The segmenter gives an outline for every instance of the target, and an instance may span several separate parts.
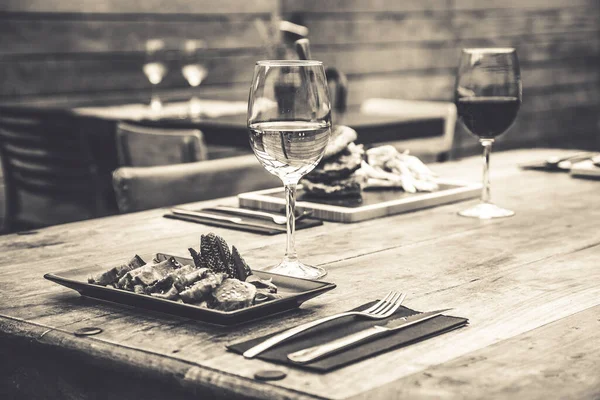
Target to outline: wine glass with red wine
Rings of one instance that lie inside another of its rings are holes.
[[[331,107],[324,67],[320,61],[304,60],[269,60],[257,62],[250,91],[248,110],[248,124],[251,146],[258,160],[267,171],[281,179],[284,185],[285,193],[287,225],[287,245],[284,259],[279,264],[263,269],[271,272],[303,278],[316,279],[325,275],[326,271],[322,268],[301,263],[297,256],[295,248],[295,209],[296,187],[301,177],[314,169],[322,158],[331,133]]]
[[[482,193],[480,204],[458,213],[462,216],[484,219],[508,217],[514,215],[513,211],[501,208],[491,202],[490,192],[489,167],[491,148],[496,138],[506,132],[514,122],[521,104],[522,89],[518,57],[515,48],[474,48],[462,50],[459,68],[456,81],[455,100],[459,118],[469,132],[478,137],[483,147],[483,158],[484,164]]]

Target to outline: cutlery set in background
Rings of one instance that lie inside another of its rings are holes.
[[[600,153],[596,152],[579,152],[565,157],[550,157],[545,160],[537,161],[520,165],[522,169],[536,170],[552,172],[568,172],[572,177],[595,178],[600,178]]]
[[[179,208],[172,208],[169,213],[164,215],[168,218],[212,225],[249,231],[251,232],[271,235],[287,232],[286,226],[287,222],[285,215],[236,207],[222,206],[218,206],[194,210]],[[296,229],[302,229],[324,224],[321,220],[311,218],[312,214],[309,210],[296,215],[295,221]]]

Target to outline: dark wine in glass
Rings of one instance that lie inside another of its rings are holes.
[[[482,139],[494,139],[504,133],[513,123],[517,115],[521,102],[519,98],[515,97],[509,97],[491,96],[489,97],[468,97],[458,98],[456,103],[458,112],[461,120],[468,130],[477,136]]]
[[[519,64],[515,48],[477,48],[475,49],[463,49],[456,82],[455,101],[459,118],[469,132],[478,137],[484,149],[484,166],[482,196],[480,204],[458,213],[462,216],[487,219],[512,216],[515,212],[498,207],[492,203],[490,195],[489,166],[491,148],[495,139],[507,131],[515,120],[521,104],[522,91]]]

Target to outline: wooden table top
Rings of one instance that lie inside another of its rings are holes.
[[[326,280],[337,284],[337,288],[304,304],[300,310],[235,328],[216,328],[191,320],[81,298],[77,293],[42,279],[44,273],[76,268],[87,273],[116,265],[133,255],[157,252],[184,254],[186,248],[198,245],[200,234],[213,231],[237,247],[254,268],[280,260],[286,236],[264,236],[161,218],[163,209],[45,228],[34,234],[0,236],[0,348],[21,346],[54,357],[51,365],[58,370],[70,362],[95,371],[125,371],[127,379],[146,379],[158,399],[167,387],[173,398],[207,394],[221,398],[317,399],[463,398],[500,397],[523,398],[598,398],[600,394],[600,258],[600,181],[573,179],[566,174],[519,170],[516,164],[566,152],[547,150],[519,150],[492,155],[492,195],[498,204],[517,211],[515,217],[500,220],[482,221],[458,217],[456,213],[474,202],[464,202],[353,224],[329,224],[297,232],[297,247],[302,260],[328,269]],[[225,350],[225,345],[358,306],[393,288],[409,293],[404,305],[419,310],[453,307],[452,314],[469,318],[470,326],[324,374],[280,367],[258,359],[248,360]],[[478,181],[481,174],[480,158],[473,158],[432,166],[441,176]],[[138,388],[127,387],[127,391],[103,381],[100,373],[86,380],[87,390],[113,390],[123,398],[135,398]],[[253,378],[256,371],[275,368],[287,371],[286,379],[264,383]],[[71,332],[86,326],[102,327],[101,335],[76,338]],[[234,197],[201,204],[236,204]],[[27,379],[13,371],[11,377],[14,386]],[[60,392],[66,398],[78,388],[73,384]],[[24,364],[34,356],[13,359]]]

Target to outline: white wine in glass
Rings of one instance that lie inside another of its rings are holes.
[[[318,61],[302,61],[268,60],[259,61],[256,65],[249,97],[248,124],[251,146],[257,158],[266,170],[282,179],[285,191],[287,226],[287,242],[285,255],[282,262],[264,269],[271,272],[303,278],[316,279],[326,275],[324,268],[306,265],[299,261],[295,248],[295,211],[296,187],[301,177],[313,170],[322,158],[331,134],[331,107],[325,73],[322,63]]]

